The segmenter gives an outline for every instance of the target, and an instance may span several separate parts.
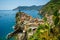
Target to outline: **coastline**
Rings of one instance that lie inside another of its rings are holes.
[[[43,23],[43,20],[40,19],[39,21],[38,18],[32,18],[32,17],[28,15],[23,12],[18,12],[16,15],[16,25],[13,26],[13,27],[15,31],[14,32],[9,34],[8,37],[8,38],[12,37],[17,34],[18,36],[19,34],[17,33],[21,32],[23,36],[24,39],[25,35],[24,37],[25,33],[26,32],[30,29],[33,30],[35,31],[28,32],[28,37],[32,36],[34,34],[30,35],[31,32],[34,33],[40,24]],[[20,17],[20,15],[21,15],[21,16]],[[21,25],[21,23],[22,23],[22,24]],[[19,25],[21,26],[18,26]],[[34,26],[35,26],[35,27],[34,28]],[[19,27],[20,27],[20,28],[19,29]],[[30,27],[31,27],[32,28],[30,28]],[[18,31],[17,32],[17,30],[18,30]]]

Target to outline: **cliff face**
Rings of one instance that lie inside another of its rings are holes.
[[[16,24],[14,28],[14,32],[10,33],[7,37],[8,39],[14,36],[16,36],[16,39],[19,40],[29,40],[27,39],[31,37],[29,36],[31,36],[35,33],[37,28],[38,28],[39,25],[43,23],[43,20],[42,19],[34,18],[28,15],[23,12],[18,12],[16,15]]]
[[[23,36],[21,36],[22,37],[18,36],[18,38],[19,40],[28,40],[36,32],[36,30],[40,24],[42,24],[44,22],[42,19],[34,18],[26,14],[24,12],[20,12],[16,14],[16,25],[15,28],[14,28],[15,30],[18,29],[19,27],[24,29],[22,29],[23,32],[22,32]],[[23,38],[21,39],[21,37]],[[19,35],[20,35],[20,34]],[[19,37],[20,37],[20,38]]]

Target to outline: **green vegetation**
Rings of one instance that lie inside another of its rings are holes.
[[[60,30],[59,32],[60,28],[60,12],[59,14],[60,6],[60,0],[50,0],[52,1],[48,2],[49,3],[45,5],[41,10],[42,15],[44,16],[43,21],[44,19],[44,24],[40,24],[35,34],[28,39],[31,40],[60,40]],[[52,24],[48,23],[51,21],[54,23]],[[46,13],[48,16],[46,18]],[[47,19],[51,19],[52,20],[47,20]],[[48,17],[50,18],[47,18]]]
[[[58,10],[56,10],[53,15],[53,20],[55,25],[57,25],[59,21],[59,16],[60,16],[58,12]]]
[[[59,10],[60,10],[60,0],[52,0],[49,2],[40,10],[43,15],[48,14],[50,15],[53,14],[54,11]]]
[[[54,27],[50,25],[49,25],[49,23],[46,22],[42,25],[42,24],[38,28],[36,32],[33,36],[30,37],[29,40],[60,40],[60,32],[59,29],[60,29],[60,27],[56,25],[56,26],[54,26]],[[57,21],[56,24],[57,24]],[[55,23],[55,22],[54,22]],[[58,22],[59,23],[59,22]],[[55,24],[54,24],[55,25]],[[59,24],[60,25],[60,24]],[[52,27],[53,27],[53,28]]]

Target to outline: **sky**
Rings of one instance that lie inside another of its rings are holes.
[[[36,6],[40,5],[44,5],[48,2],[50,1],[48,0],[0,0],[0,10],[11,10],[19,6],[29,6],[36,5]]]

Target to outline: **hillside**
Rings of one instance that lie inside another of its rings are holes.
[[[41,23],[37,30],[35,34],[34,32],[34,35],[29,38],[29,40],[60,40],[60,30],[59,32],[60,28],[60,0],[49,0],[51,1],[47,3],[40,11],[40,12],[44,17],[43,16],[44,23],[42,25]]]
[[[41,14],[45,15],[46,14],[50,14],[48,15],[53,14],[53,12],[57,10],[60,11],[60,0],[52,0],[46,4],[40,11]]]
[[[38,10],[42,8],[44,6],[42,5],[38,6],[32,5],[34,6],[20,6],[12,10]]]
[[[7,39],[9,39],[15,36],[16,36],[16,40],[26,40],[27,39],[28,40],[28,38],[32,37],[30,36],[34,34],[39,25],[39,24],[43,23],[43,20],[41,19],[34,18],[30,16],[23,12],[18,12],[16,15],[16,25],[14,27],[14,31],[8,34]]]

